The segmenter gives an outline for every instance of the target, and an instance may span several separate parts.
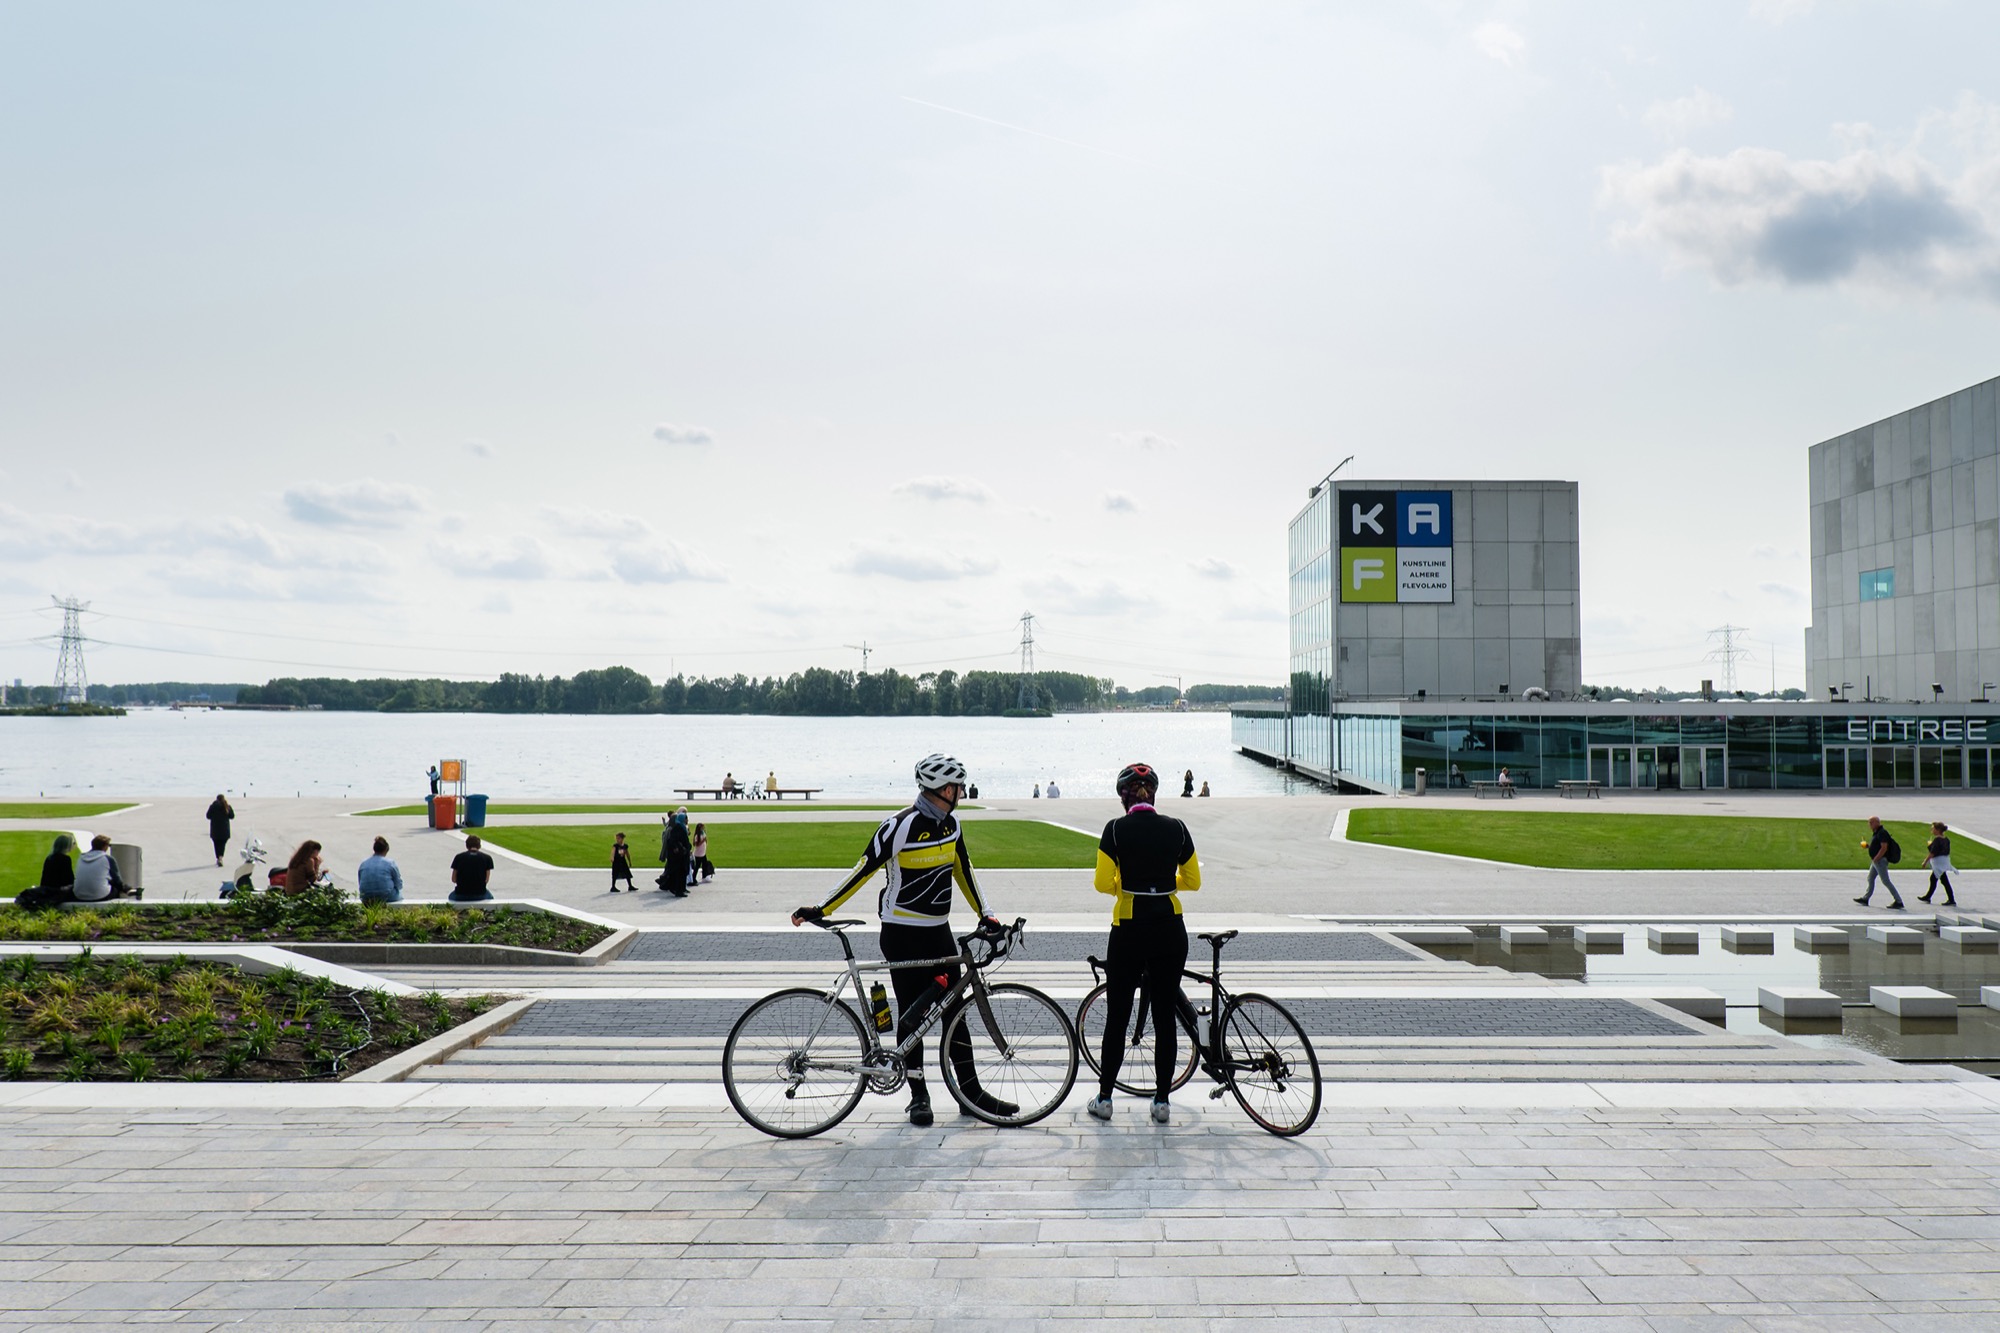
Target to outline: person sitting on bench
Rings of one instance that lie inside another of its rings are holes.
[[[93,837],[90,850],[84,853],[77,866],[73,893],[76,902],[101,902],[124,896],[141,897],[143,891],[127,885],[121,878],[118,865],[110,853],[111,840],[108,835],[99,834]]]

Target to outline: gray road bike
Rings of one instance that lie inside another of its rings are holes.
[[[984,975],[1017,947],[1025,922],[1018,919],[1010,926],[960,936],[957,957],[878,964],[858,964],[846,930],[871,923],[857,919],[812,922],[835,935],[843,952],[846,972],[827,989],[795,988],[778,991],[752,1004],[730,1030],[723,1054],[723,1081],[730,1103],[746,1122],[764,1133],[783,1138],[808,1138],[836,1126],[852,1112],[865,1092],[893,1094],[908,1081],[910,1049],[933,1028],[938,1028],[939,1067],[946,1087],[966,1113],[1003,1128],[1031,1124],[1054,1112],[1074,1086],[1079,1063],[1076,1033],[1062,1007],[1048,995],[1022,984],[989,984]],[[884,1046],[885,1033],[860,1015],[873,1015],[861,974],[955,964],[961,969],[957,982],[939,988],[917,1028],[900,1045]]]
[[[1253,992],[1233,994],[1221,982],[1221,956],[1224,945],[1239,933],[1231,930],[1197,936],[1212,947],[1213,961],[1209,974],[1185,969],[1182,977],[1211,987],[1213,1001],[1198,1012],[1183,992],[1178,998],[1177,1017],[1186,1039],[1180,1046],[1181,1066],[1171,1087],[1178,1090],[1190,1081],[1198,1064],[1219,1084],[1209,1093],[1212,1100],[1229,1091],[1251,1118],[1270,1133],[1287,1138],[1304,1132],[1314,1123],[1321,1107],[1322,1080],[1314,1048],[1293,1015],[1272,998]],[[1135,997],[1131,1019],[1126,1033],[1120,1075],[1113,1086],[1132,1095],[1152,1095],[1155,1021],[1143,988]],[[1079,1004],[1076,1023],[1083,1054],[1095,1075],[1101,1075],[1099,1051],[1104,1036],[1107,984],[1099,983]],[[1095,978],[1105,966],[1094,956],[1087,959]],[[1198,1016],[1211,1019],[1205,1039],[1199,1034]]]

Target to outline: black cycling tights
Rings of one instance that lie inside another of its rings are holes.
[[[1177,1071],[1179,1026],[1177,1007],[1181,997],[1181,978],[1190,951],[1184,921],[1177,913],[1123,922],[1111,928],[1106,960],[1105,1026],[1100,1061],[1100,1096],[1109,1098],[1121,1065],[1136,991],[1144,984],[1154,1038],[1156,1099],[1165,1100]]]
[[[880,943],[885,961],[954,958],[958,953],[958,945],[948,924],[919,926],[885,923],[881,926]],[[931,990],[937,977],[947,977],[947,984],[956,982],[961,972],[957,962],[934,967],[894,970],[889,974],[899,1016],[897,1039],[900,1044],[920,1023],[927,1010],[915,1010],[912,1006]],[[970,1039],[963,1028],[951,1052],[961,1089],[969,1093],[978,1089]],[[924,1085],[924,1044],[920,1041],[911,1051],[906,1062],[913,1090]]]

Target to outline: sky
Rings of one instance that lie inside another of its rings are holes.
[[[900,670],[1011,668],[1030,611],[1039,665],[1148,684],[1282,681],[1286,667],[1285,526],[1315,482],[1349,454],[1345,478],[1566,478],[1580,483],[1584,675],[1591,683],[1686,686],[1718,672],[1710,629],[1745,627],[1747,684],[1803,684],[1808,445],[2000,373],[2000,8],[1939,0],[1614,3],[739,5],[422,3],[275,6],[0,3],[0,679],[53,680],[56,595],[87,600],[93,681],[262,680],[273,675],[561,674],[619,663],[652,675],[792,672],[815,665]]]

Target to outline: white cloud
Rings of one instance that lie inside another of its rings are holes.
[[[704,558],[669,540],[658,539],[644,545],[621,547],[613,553],[612,570],[621,581],[633,584],[661,584],[688,581],[720,581],[721,572]]]
[[[1780,25],[1794,18],[1803,17],[1815,8],[1816,0],[1751,0],[1749,12],[1773,26]]]
[[[183,560],[211,552],[229,561],[273,569],[334,570],[358,573],[385,573],[392,567],[384,552],[372,542],[351,538],[336,542],[284,539],[261,525],[233,517],[153,523],[110,523],[89,516],[54,513],[33,515],[0,502],[0,558],[31,561],[53,556],[123,557],[144,556]]]
[[[405,485],[366,479],[339,485],[311,481],[283,492],[283,503],[296,522],[325,526],[381,529],[398,527],[429,508],[423,493]]]
[[[984,483],[971,479],[940,476],[912,478],[892,488],[892,493],[938,502],[957,500],[984,505],[994,499],[993,493]]]
[[[476,609],[483,613],[504,615],[514,613],[515,604],[511,596],[505,591],[497,590],[476,604]]]
[[[483,459],[491,458],[493,454],[493,448],[490,442],[480,439],[467,439],[464,443],[466,450],[474,456]]]
[[[1174,452],[1178,447],[1174,442],[1166,437],[1150,431],[1141,431],[1126,433],[1113,433],[1111,439],[1117,447],[1144,452]]]
[[[689,424],[661,423],[653,427],[652,436],[656,441],[672,445],[707,445],[714,442],[713,432],[706,427]]]
[[[652,524],[637,516],[600,510],[586,506],[542,506],[539,513],[549,526],[567,538],[592,538],[622,542],[640,542],[652,540],[660,534]]]
[[[1027,585],[1026,591],[1043,607],[1063,613],[1081,616],[1109,616],[1157,609],[1158,601],[1149,594],[1136,592],[1108,580],[1100,580],[1093,584],[1080,584],[1059,575]]]
[[[1469,34],[1474,45],[1484,56],[1510,67],[1520,64],[1526,59],[1527,42],[1520,33],[1507,25],[1496,20],[1483,23]]]
[[[1189,562],[1189,567],[1193,572],[1202,577],[1226,581],[1236,579],[1241,571],[1229,562],[1218,557],[1207,557],[1200,560]]]
[[[854,574],[876,575],[914,582],[947,581],[990,574],[998,567],[995,561],[942,553],[919,553],[878,546],[858,547],[840,567]]]
[[[1852,284],[1931,296],[1966,295],[2000,301],[2000,109],[1967,95],[1951,112],[1929,115],[1905,145],[1880,148],[1868,126],[1846,127],[1852,150],[1833,160],[1793,158],[1772,149],[1743,148],[1715,157],[1680,149],[1651,165],[1625,164],[1603,170],[1600,202],[1626,216],[1611,229],[1616,242],[1660,254],[1670,267],[1702,269],[1727,286],[1763,280],[1789,286]]]
[[[1132,496],[1122,492],[1112,491],[1105,494],[1102,501],[1103,506],[1107,511],[1121,513],[1137,513],[1140,508],[1139,502]]]
[[[536,537],[523,535],[501,542],[486,543],[433,541],[429,548],[431,556],[451,572],[470,577],[525,581],[541,580],[556,577],[557,563],[548,546]]]
[[[1807,599],[1804,593],[1795,586],[1779,582],[1766,582],[1758,584],[1758,590],[1780,601],[1792,604],[1804,604]]]
[[[1647,108],[1641,118],[1646,127],[1655,134],[1671,142],[1682,142],[1695,132],[1726,123],[1733,118],[1734,109],[1727,100],[1703,88],[1697,87],[1692,93],[1675,99],[1656,101]]]

